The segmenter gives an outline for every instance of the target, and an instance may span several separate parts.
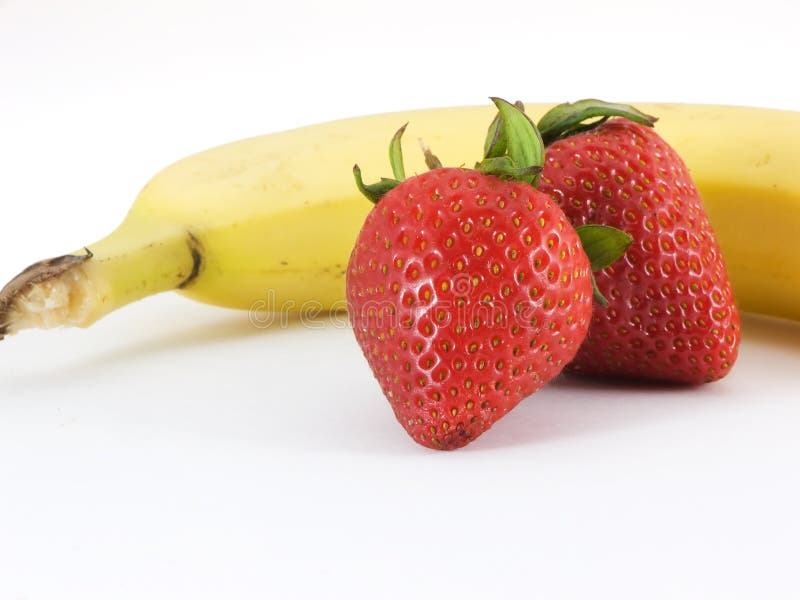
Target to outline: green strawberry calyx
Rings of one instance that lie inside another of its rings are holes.
[[[491,97],[499,111],[489,127],[484,144],[484,158],[474,166],[477,171],[506,180],[516,180],[536,186],[544,164],[545,148],[542,135],[534,122],[525,114],[523,105],[519,102],[513,104],[499,98]],[[628,233],[610,226],[594,224],[588,224],[576,228],[593,273],[609,266],[622,257],[633,240]],[[373,184],[364,184],[361,168],[357,164],[352,168],[357,188],[373,203],[378,203],[383,196],[406,179],[401,143],[402,137],[407,127],[407,122],[395,132],[389,145],[389,159],[393,178],[382,178]],[[422,145],[426,165],[431,170],[442,167],[441,161],[426,147]],[[592,273],[592,284],[595,298],[601,306],[607,306],[608,302],[597,287],[595,278]],[[566,115],[561,122],[568,123],[573,122]],[[589,118],[593,115],[580,118]]]
[[[544,145],[535,124],[523,111],[520,104],[514,105],[502,99],[491,98],[498,110],[498,115],[490,126],[484,146],[484,159],[475,165],[475,170],[504,179],[514,179],[535,185],[544,163]],[[382,178],[377,182],[370,184],[364,183],[360,167],[356,164],[353,171],[357,187],[371,202],[377,203],[383,195],[398,185],[406,178],[401,145],[401,140],[408,124],[406,122],[394,135],[389,145],[389,160],[393,174],[393,178]],[[423,146],[426,165],[431,169],[442,167],[441,161],[427,148]]]
[[[476,165],[476,169],[484,173],[494,175],[504,179],[515,179],[535,186],[544,164],[544,147],[541,136],[536,126],[526,114],[519,103],[513,104],[493,96],[492,100],[498,109],[498,114],[490,125],[484,145],[484,159]]]
[[[387,192],[396,187],[406,178],[405,174],[401,143],[401,138],[409,123],[406,123],[395,132],[389,146],[389,159],[394,178],[381,178],[378,182],[371,184],[365,184],[363,181],[361,170],[357,163],[353,168],[353,172],[358,189],[364,195],[373,203],[377,203]]]
[[[557,140],[590,130],[600,125],[612,117],[623,117],[645,126],[652,127],[658,118],[648,115],[629,105],[616,103],[611,103],[595,99],[585,99],[571,103],[560,104],[549,110],[538,122],[538,126],[544,145],[548,146]]]

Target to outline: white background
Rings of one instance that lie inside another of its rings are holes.
[[[525,402],[470,447],[450,454],[428,451],[412,443],[394,420],[348,329],[254,329],[243,313],[205,307],[168,293],[130,306],[86,330],[27,332],[0,342],[0,599],[131,598],[504,598],[787,598],[800,596],[800,403],[797,379],[800,327],[748,317],[738,366],[726,380],[694,390],[558,382]],[[416,107],[482,103],[490,95],[546,102],[586,97],[756,105],[800,110],[795,72],[800,51],[792,2],[711,3],[683,0],[656,3],[507,1],[498,3],[318,1],[0,0],[0,279],[7,280],[28,263],[92,242],[116,225],[147,178],[175,159],[218,143],[333,118]]]

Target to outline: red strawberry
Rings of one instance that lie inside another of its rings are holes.
[[[469,443],[530,394],[556,375],[574,356],[587,331],[592,301],[590,264],[575,230],[553,201],[527,183],[485,173],[500,168],[526,178],[534,169],[537,157],[520,158],[521,147],[510,133],[501,139],[503,157],[494,156],[479,165],[480,170],[441,167],[403,181],[402,165],[398,167],[400,130],[393,140],[395,180],[384,180],[363,192],[380,198],[358,236],[347,270],[347,299],[355,335],[398,420],[415,441],[432,448],[453,449]],[[504,115],[522,114],[510,105],[496,100]]]
[[[740,334],[740,320],[721,251],[688,170],[681,158],[650,126],[656,120],[623,107],[591,101],[559,106],[540,120],[542,136],[549,145],[539,188],[555,200],[576,227],[588,222],[610,225],[628,232],[635,240],[622,260],[596,274],[597,287],[611,301],[607,309],[596,305],[587,339],[568,369],[576,372],[697,383],[713,381],[727,374],[736,360]],[[623,117],[610,120],[588,129],[578,123],[586,117],[621,115],[639,120],[639,124]]]

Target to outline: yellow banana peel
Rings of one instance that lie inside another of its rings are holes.
[[[359,194],[353,181],[352,168],[357,161],[368,179],[376,178],[387,170],[387,141],[398,127],[408,120],[407,138],[420,137],[446,165],[472,165],[480,156],[485,131],[494,114],[494,106],[422,110],[351,118],[238,141],[185,158],[158,173],[139,194],[123,223],[112,234],[71,254],[34,264],[14,278],[0,293],[0,337],[30,327],[85,326],[128,303],[162,291],[175,290],[195,300],[227,307],[264,311],[330,310],[344,307],[345,269],[354,239],[372,205]],[[721,244],[741,310],[800,320],[800,252],[794,244],[800,237],[800,112],[725,106],[636,103],[637,108],[660,117],[655,129],[678,151],[688,165]],[[426,170],[421,152],[405,151],[407,173]],[[536,120],[552,105],[528,104],[525,109]]]

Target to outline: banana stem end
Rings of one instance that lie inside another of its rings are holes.
[[[84,286],[79,284],[87,279],[82,272],[82,265],[93,256],[88,249],[84,255],[66,255],[40,261],[26,268],[9,282],[0,292],[0,341],[7,335],[29,327],[52,327],[79,321],[85,304],[85,295],[80,293]]]

